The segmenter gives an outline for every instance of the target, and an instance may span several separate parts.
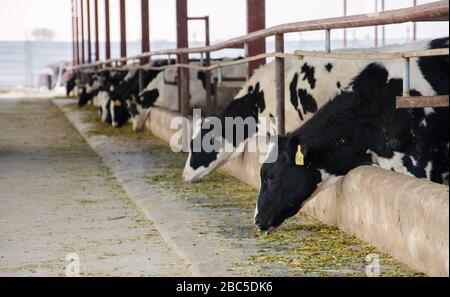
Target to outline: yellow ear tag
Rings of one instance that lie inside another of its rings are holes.
[[[122,104],[120,100],[116,100],[115,102],[114,100],[114,106],[116,107],[120,107]]]
[[[304,156],[302,152],[302,148],[301,145],[298,145],[298,150],[295,157],[295,164],[298,166],[304,166],[305,164],[304,160]]]

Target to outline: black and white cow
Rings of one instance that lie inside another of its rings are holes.
[[[116,94],[126,82],[131,79],[133,72],[128,71],[104,71],[103,75],[105,78],[103,83],[96,95],[93,99],[93,105],[98,108],[100,116],[103,122],[107,123],[112,124],[111,107],[110,107],[112,103],[111,96]]]
[[[278,143],[269,154],[277,157],[275,162],[263,164],[261,171],[261,186],[254,223],[262,230],[269,230],[282,224],[286,219],[295,215],[307,201],[311,199],[320,191],[333,184],[353,169],[362,165],[371,165],[438,183],[448,184],[449,160],[449,114],[447,108],[396,109],[396,97],[402,94],[402,77],[393,72],[392,63],[370,62],[352,81],[349,87],[321,109],[313,118],[291,134],[278,137]],[[413,81],[412,96],[429,95],[446,95],[449,91],[449,57],[425,57],[412,60],[416,75],[424,79]],[[431,41],[427,46],[431,49],[448,47],[448,38]]]
[[[88,74],[88,81],[86,85],[81,88],[81,92],[79,96],[79,100],[78,103],[79,107],[83,107],[90,102],[93,101],[94,98],[98,93],[102,87],[105,83],[106,77],[105,78],[106,72],[102,73],[93,72],[93,73]]]
[[[149,113],[151,107],[155,106],[174,111],[178,110],[178,88],[174,85],[166,82],[175,82],[178,70],[175,68],[169,68],[159,74],[133,102],[129,102],[129,109],[131,114],[133,126],[133,130],[137,132],[142,130],[148,117]],[[190,70],[190,104],[192,109],[200,109],[204,110],[206,107],[206,74],[202,71]],[[246,67],[243,65],[235,65],[223,69],[223,76],[229,78],[246,77]],[[218,94],[216,103],[219,110],[225,109],[233,99],[234,95],[234,91],[222,91]],[[214,59],[211,64],[227,61],[229,59]],[[200,65],[200,61],[191,59],[190,64],[196,65]],[[211,72],[213,77],[217,77],[218,71],[216,70]]]
[[[302,60],[286,60],[285,76],[286,80],[285,90],[286,122],[286,132],[293,131],[305,123],[324,105],[344,91],[350,88],[354,78],[364,71],[371,61],[351,60],[332,60],[321,58],[306,57]],[[245,86],[226,110],[218,116],[223,126],[226,117],[235,118],[252,116],[260,120],[257,127],[248,131],[258,131],[258,134],[273,133],[271,128],[267,131],[267,127],[261,126],[262,118],[273,118],[276,113],[276,97],[275,66],[273,62],[260,68]],[[199,180],[228,161],[241,155],[249,141],[255,138],[255,134],[244,132],[245,138],[238,141],[234,139],[226,139],[225,132],[217,131],[215,135],[214,142],[219,144],[217,149],[208,152],[203,149],[190,152],[184,170],[184,179],[189,182],[194,182]],[[427,49],[430,44],[429,40],[401,45],[396,45],[383,48],[358,50],[344,50],[341,52],[392,52]],[[429,95],[435,94],[434,89],[422,72],[418,64],[413,61],[411,70],[412,76],[412,83],[421,93]],[[402,78],[403,66],[401,61],[379,61],[388,70],[390,78]],[[191,149],[194,143],[203,143],[204,138],[210,134],[210,130],[197,128],[191,143]],[[207,118],[202,121],[202,127],[216,120]],[[224,150],[225,144],[234,146],[234,151]],[[438,40],[433,43],[443,42]]]
[[[139,96],[140,75],[138,70],[133,74],[130,70],[130,75],[131,79],[127,80],[122,84],[111,94],[110,109],[113,127],[120,127],[127,123],[130,118],[132,114],[129,109],[131,101],[135,98]],[[151,70],[143,71],[143,82],[145,86],[154,80],[160,71]]]

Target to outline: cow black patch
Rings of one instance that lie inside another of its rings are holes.
[[[304,74],[303,81],[307,80],[311,88],[311,89],[315,89],[316,84],[315,73],[315,67],[311,67],[306,63],[302,66],[301,71],[301,73]]]
[[[243,118],[241,119],[253,118],[255,123],[258,123],[259,117],[258,119],[259,113],[263,112],[266,108],[264,95],[264,91],[260,90],[260,85],[258,82],[255,87],[249,87],[248,94],[241,98],[237,99],[230,103],[227,109],[220,114],[219,118],[223,126],[222,137],[225,138],[228,136],[225,132],[225,119],[228,118]],[[257,127],[251,128],[246,126],[243,132],[244,137],[243,138],[244,141],[251,137],[250,131],[257,131]],[[234,147],[238,147],[240,145],[236,137],[236,131],[234,131],[234,139],[227,139],[228,142],[233,143]]]
[[[138,109],[137,108],[137,104],[133,102],[133,103],[130,104],[129,108],[129,112],[131,115],[131,116],[135,117],[140,114]]]
[[[438,95],[445,95],[449,94],[449,56],[435,56],[433,57],[423,57],[419,58],[418,64],[421,71],[426,80],[430,83],[434,90]],[[448,37],[434,40],[430,42],[429,49],[433,49],[448,48],[449,39]]]
[[[205,91],[207,89],[206,84],[206,73],[204,71],[200,71],[197,73],[197,77],[202,83],[202,85]],[[215,95],[216,88],[214,83],[211,83],[211,95]]]
[[[77,76],[76,78],[76,76],[72,76],[68,82],[66,84],[66,95],[69,96],[71,92],[72,92],[76,85]]]
[[[192,141],[191,142],[191,149],[192,155],[190,161],[190,166],[195,170],[199,169],[199,168],[208,166],[210,164],[216,160],[217,160],[218,152],[213,150],[212,152],[208,152],[204,151],[198,152],[194,151],[194,143],[197,142],[201,143],[203,139],[204,136],[211,132],[213,128],[206,129],[202,127],[201,129],[201,133],[197,135],[197,138]]]
[[[306,115],[309,113],[313,113],[317,112],[318,108],[317,102],[312,95],[307,92],[308,91],[304,89],[300,89],[298,90],[298,94],[302,106],[304,115]]]
[[[417,163],[415,166],[411,156],[405,155],[402,160],[403,164],[403,165],[408,171],[410,173],[415,176],[419,178],[425,178],[427,177],[425,169],[426,165],[426,164]]]
[[[154,90],[147,91],[140,95],[138,100],[138,104],[142,106],[142,108],[147,109],[153,106],[154,106],[154,104],[157,100],[159,98],[160,94],[158,89],[152,89]]]
[[[298,92],[297,87],[298,89],[298,84],[299,76],[296,72],[290,86],[290,93],[291,103],[298,112],[301,121],[304,121],[304,117],[300,108],[299,107]]]
[[[333,67],[334,66],[330,63],[329,63],[325,65],[326,70],[330,73],[332,71]]]

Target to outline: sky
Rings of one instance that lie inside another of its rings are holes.
[[[71,0],[0,0],[0,41],[17,41],[30,39],[32,31],[36,28],[44,28],[51,29],[55,34],[54,41],[71,41]],[[209,15],[211,19],[211,37],[214,41],[227,39],[246,34],[246,13],[245,0],[188,0],[189,16],[200,16]],[[266,0],[267,27],[290,22],[339,16],[343,14],[342,0]],[[175,14],[175,0],[150,0],[151,40],[163,40],[174,41],[176,37]],[[127,0],[127,34],[129,42],[140,40],[140,0]],[[448,23],[434,23],[432,24],[420,24],[418,34],[420,38],[440,37],[449,34]],[[349,14],[369,13],[375,11],[375,0],[349,0]],[[118,12],[119,0],[110,0],[111,12],[111,37],[113,41],[119,41],[119,31]],[[393,25],[387,28],[387,38],[405,38],[411,34],[411,25]],[[204,35],[203,24],[192,22],[189,27],[189,37],[191,41],[202,41]],[[373,29],[369,28],[352,30],[349,34],[350,38],[373,38]],[[286,39],[321,39],[323,32],[291,34]],[[387,9],[411,6],[412,0],[386,0]],[[100,39],[104,41],[104,0],[99,0],[100,20]],[[419,4],[431,2],[436,0],[418,0]],[[338,38],[342,36],[339,32],[334,32],[333,38]]]

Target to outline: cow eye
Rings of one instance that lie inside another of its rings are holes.
[[[275,177],[271,174],[265,174],[263,178],[263,182],[266,184],[268,184],[272,182],[274,178]]]

